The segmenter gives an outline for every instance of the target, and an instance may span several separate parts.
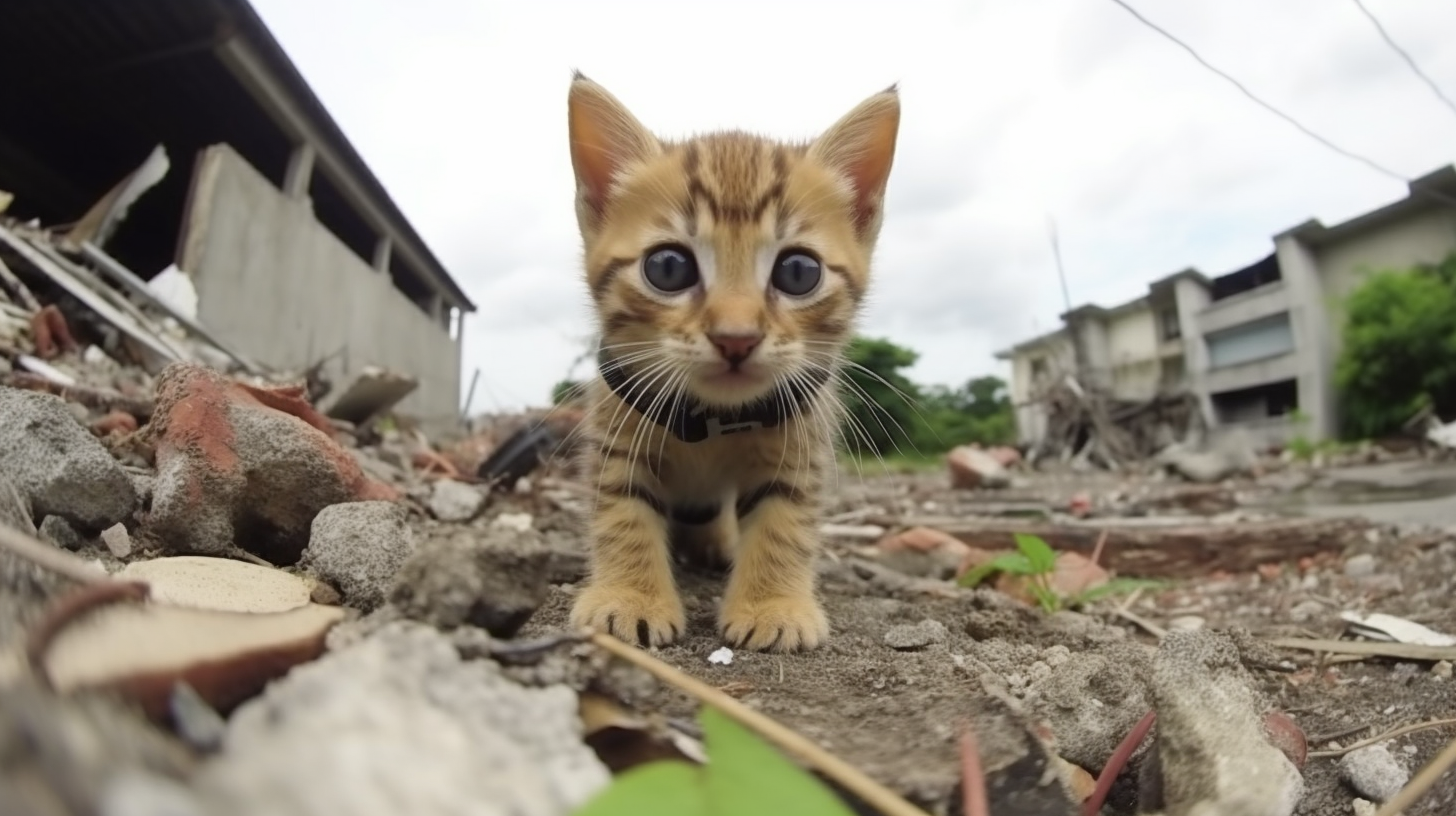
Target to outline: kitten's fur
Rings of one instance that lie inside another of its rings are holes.
[[[766,398],[773,389],[816,372],[830,377],[777,425],[688,444],[620,398],[599,374],[588,387],[587,472],[597,486],[597,507],[591,522],[591,576],[572,610],[572,622],[651,646],[669,643],[685,632],[685,614],[674,583],[669,541],[713,552],[732,565],[719,614],[720,633],[733,646],[784,651],[814,648],[828,636],[829,625],[815,594],[813,562],[818,548],[818,494],[831,471],[841,407],[834,393],[838,368],[866,287],[898,131],[900,103],[895,87],[869,97],[809,144],[785,144],[739,132],[714,133],[675,143],[658,139],[604,88],[577,73],[569,92],[569,129],[587,281],[601,327],[603,354],[623,362],[628,397],[648,393],[655,406],[695,403],[717,412]],[[699,281],[672,295],[649,283],[643,266],[662,245],[677,246],[695,256]],[[818,287],[798,297],[770,279],[786,250],[802,252],[821,265]]]

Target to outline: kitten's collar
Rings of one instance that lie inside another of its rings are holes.
[[[734,409],[712,409],[687,396],[680,399],[656,399],[658,392],[641,386],[640,382],[629,385],[629,376],[617,361],[603,353],[598,356],[598,368],[605,382],[617,396],[637,411],[667,429],[683,442],[694,443],[712,438],[777,426],[790,416],[798,413],[827,380],[828,374],[817,368],[792,383],[778,386],[767,395],[754,403]]]

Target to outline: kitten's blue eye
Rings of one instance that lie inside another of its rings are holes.
[[[813,291],[818,285],[823,275],[821,263],[814,257],[802,251],[790,251],[781,254],[775,263],[770,279],[773,286],[786,294],[793,296],[803,296]]]
[[[680,292],[694,286],[699,280],[699,273],[696,261],[690,250],[680,246],[662,246],[649,251],[643,262],[643,274],[647,282],[655,288],[663,292],[672,293]]]

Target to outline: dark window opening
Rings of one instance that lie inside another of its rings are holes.
[[[1222,424],[1254,421],[1288,415],[1298,409],[1298,389],[1297,380],[1290,379],[1262,385],[1212,394],[1211,399],[1218,421]]]
[[[1276,253],[1242,269],[1211,280],[1211,300],[1215,302],[1282,280],[1282,274]]]
[[[372,267],[377,238],[375,230],[370,226],[333,182],[316,167],[310,180],[309,193],[316,219],[368,266]]]

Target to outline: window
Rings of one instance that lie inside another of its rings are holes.
[[[1288,313],[1284,312],[1207,335],[1207,343],[1210,368],[1218,368],[1237,365],[1275,357],[1294,351],[1295,345]]]
[[[1160,336],[1163,341],[1171,341],[1181,338],[1181,326],[1176,306],[1168,306],[1160,309],[1157,317],[1159,326]]]

